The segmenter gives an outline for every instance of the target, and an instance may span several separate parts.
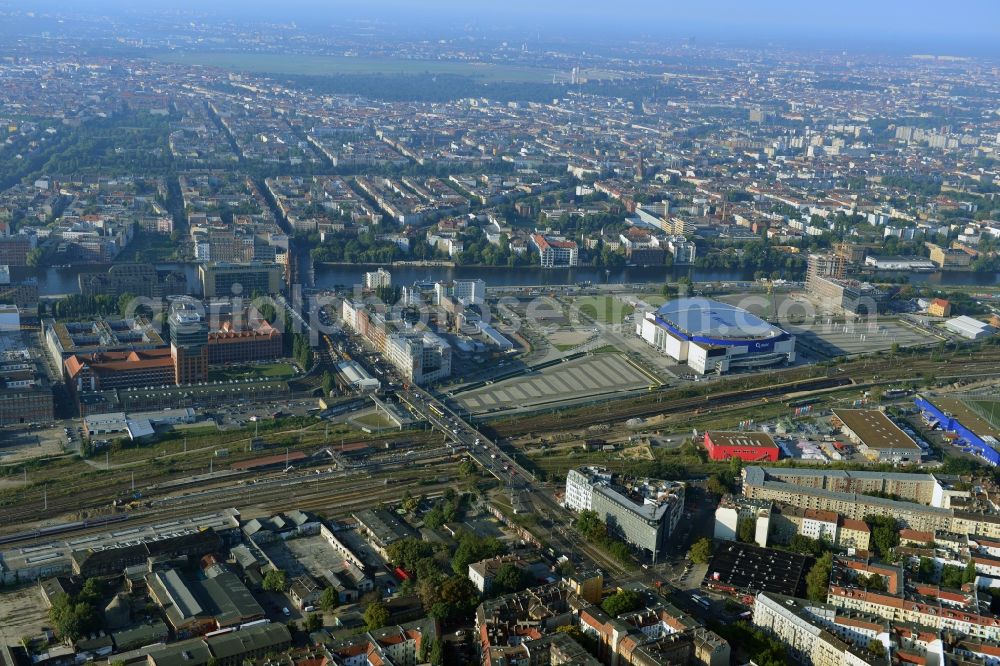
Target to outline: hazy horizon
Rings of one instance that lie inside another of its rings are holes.
[[[514,38],[534,38],[539,41],[692,38],[698,41],[765,47],[770,43],[784,46],[893,52],[983,55],[1000,55],[1000,3],[977,0],[961,0],[944,5],[927,0],[872,2],[853,0],[809,6],[787,0],[766,0],[750,3],[733,0],[714,0],[694,5],[668,6],[648,0],[633,0],[614,4],[555,0],[545,3],[511,0],[503,4],[441,0],[418,3],[389,0],[363,3],[329,3],[316,0],[294,0],[277,5],[259,0],[218,0],[210,5],[192,0],[148,0],[140,8],[124,0],[96,0],[76,3],[65,0],[0,1],[0,8],[33,11],[58,11],[79,14],[193,13],[207,18],[247,21],[295,22],[298,30],[319,33],[345,21],[368,20],[382,22],[389,31],[426,33],[428,39],[438,39],[462,30]]]

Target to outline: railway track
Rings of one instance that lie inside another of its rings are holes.
[[[451,485],[450,479],[426,483],[426,475],[412,468],[403,475],[385,476],[380,483],[379,476],[361,472],[351,476],[324,478],[314,482],[311,477],[303,477],[297,486],[278,485],[256,489],[252,485],[231,488],[231,492],[221,493],[208,504],[199,497],[177,503],[165,503],[128,513],[127,524],[130,528],[164,521],[164,516],[186,517],[204,514],[207,507],[224,508],[235,506],[243,512],[266,515],[295,508],[322,513],[327,517],[340,518],[348,515],[359,508],[369,507],[384,501],[399,500],[407,489],[416,494],[432,494],[441,492]],[[54,538],[62,538],[63,531],[56,534],[43,534],[18,540],[15,545],[21,547],[50,541]],[[106,524],[89,526],[69,530],[75,537],[107,532],[110,528]],[[457,463],[449,462],[436,466],[436,472],[453,471]]]
[[[930,377],[940,379],[982,378],[993,376],[1000,377],[1000,351],[994,352],[980,352],[968,358],[951,358],[943,362],[920,358],[883,358],[852,362],[832,376],[798,379],[771,386],[748,389],[737,389],[691,397],[673,397],[684,390],[668,390],[638,401],[634,399],[607,403],[601,407],[570,411],[565,414],[550,414],[507,421],[493,422],[488,426],[496,437],[512,437],[534,432],[550,432],[558,430],[571,430],[592,425],[663,414],[674,414],[721,407],[749,406],[763,399],[790,399],[794,394],[831,388],[877,384],[881,385]]]
[[[130,494],[132,469],[112,469],[98,481],[88,485],[58,485],[51,483],[30,489],[30,496],[22,496],[17,503],[0,508],[0,533],[20,531],[39,521],[69,521],[115,514],[111,506],[113,500]],[[152,481],[163,477],[147,466],[135,470],[136,489],[147,489],[143,501],[157,501],[178,496],[179,491],[193,492],[236,487],[234,478],[203,478],[192,483],[156,488]],[[431,440],[418,435],[410,444],[415,452],[411,463],[437,463],[448,455],[441,449],[422,450]],[[367,456],[365,465],[370,473],[380,472],[385,466],[405,465],[406,461],[393,461],[390,454]],[[257,472],[257,478],[266,479],[286,478],[280,470],[275,472]],[[308,468],[331,466],[330,459],[311,459]],[[332,442],[327,445],[336,451],[337,445]],[[386,438],[381,438],[370,443],[374,445]],[[241,475],[238,479],[246,479],[249,475]],[[315,444],[306,449],[315,450]],[[433,450],[439,452],[428,457]],[[343,454],[350,459],[351,454]]]
[[[607,411],[598,409],[581,410],[568,416],[549,415],[493,425],[492,429],[498,437],[510,437],[535,431],[570,430],[591,425],[662,414],[690,412],[700,409],[728,406],[741,403],[753,403],[766,398],[770,399],[788,394],[851,385],[852,381],[847,377],[827,377],[797,381],[774,386],[679,398],[666,401],[643,402],[614,408],[614,403],[609,403]],[[660,399],[669,399],[669,394],[664,394]]]

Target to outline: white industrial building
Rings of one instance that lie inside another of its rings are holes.
[[[123,412],[116,412],[91,415],[84,417],[84,431],[88,437],[103,435],[113,435],[126,434],[133,440],[151,436],[155,434],[155,427],[188,423],[193,423],[196,419],[196,411],[192,408],[177,408],[127,414]]]
[[[360,391],[378,391],[381,385],[379,380],[371,376],[364,368],[354,361],[343,361],[337,364],[337,369],[350,387],[355,390]]]
[[[502,352],[508,352],[514,350],[514,344],[505,336],[499,331],[490,325],[483,322],[479,322],[478,327],[481,333],[494,345]]]
[[[989,325],[983,322],[967,316],[962,315],[948,320],[944,323],[945,328],[951,332],[971,340],[976,340],[988,337],[995,333],[995,329]]]
[[[660,352],[678,361],[687,363],[691,370],[700,374],[715,372],[721,374],[732,370],[765,367],[795,360],[795,337],[787,332],[736,306],[703,298],[681,298],[667,303],[655,311],[645,313],[644,317],[636,323],[636,334]]]

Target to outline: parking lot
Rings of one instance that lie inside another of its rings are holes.
[[[621,355],[608,353],[588,356],[556,365],[531,374],[496,383],[461,395],[457,400],[465,409],[479,413],[572,400],[610,393],[646,388],[652,381]]]
[[[935,344],[939,341],[933,337],[897,320],[881,320],[871,323],[835,322],[829,318],[809,324],[786,325],[787,330],[795,335],[800,349],[812,356],[823,358],[831,358],[889,351],[895,343],[901,348]]]
[[[8,464],[36,458],[63,454],[66,448],[75,449],[79,441],[79,433],[72,421],[66,421],[71,428],[63,427],[63,421],[56,426],[51,426],[31,428],[26,426],[9,427],[0,431],[0,463]]]
[[[37,636],[42,633],[43,627],[51,626],[48,621],[47,610],[38,585],[29,585],[19,589],[0,594],[0,641],[9,646],[19,645],[22,636]]]

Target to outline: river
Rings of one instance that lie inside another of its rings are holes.
[[[662,282],[687,277],[696,282],[752,280],[752,272],[705,269],[690,267],[627,267],[609,270],[587,266],[558,269],[543,269],[539,267],[442,267],[390,266],[394,284],[405,285],[418,281],[481,278],[491,286],[529,286],[540,285]],[[79,273],[107,271],[108,265],[85,265],[87,266],[41,268],[11,267],[12,280],[34,277],[38,279],[40,295],[49,296],[79,293],[78,278]],[[309,285],[324,289],[362,284],[364,272],[375,270],[373,265],[310,264],[304,261]],[[938,272],[910,274],[910,283],[940,286],[987,286],[1000,284],[1000,273]],[[158,264],[161,269],[183,269],[191,286],[198,283],[197,264]]]

